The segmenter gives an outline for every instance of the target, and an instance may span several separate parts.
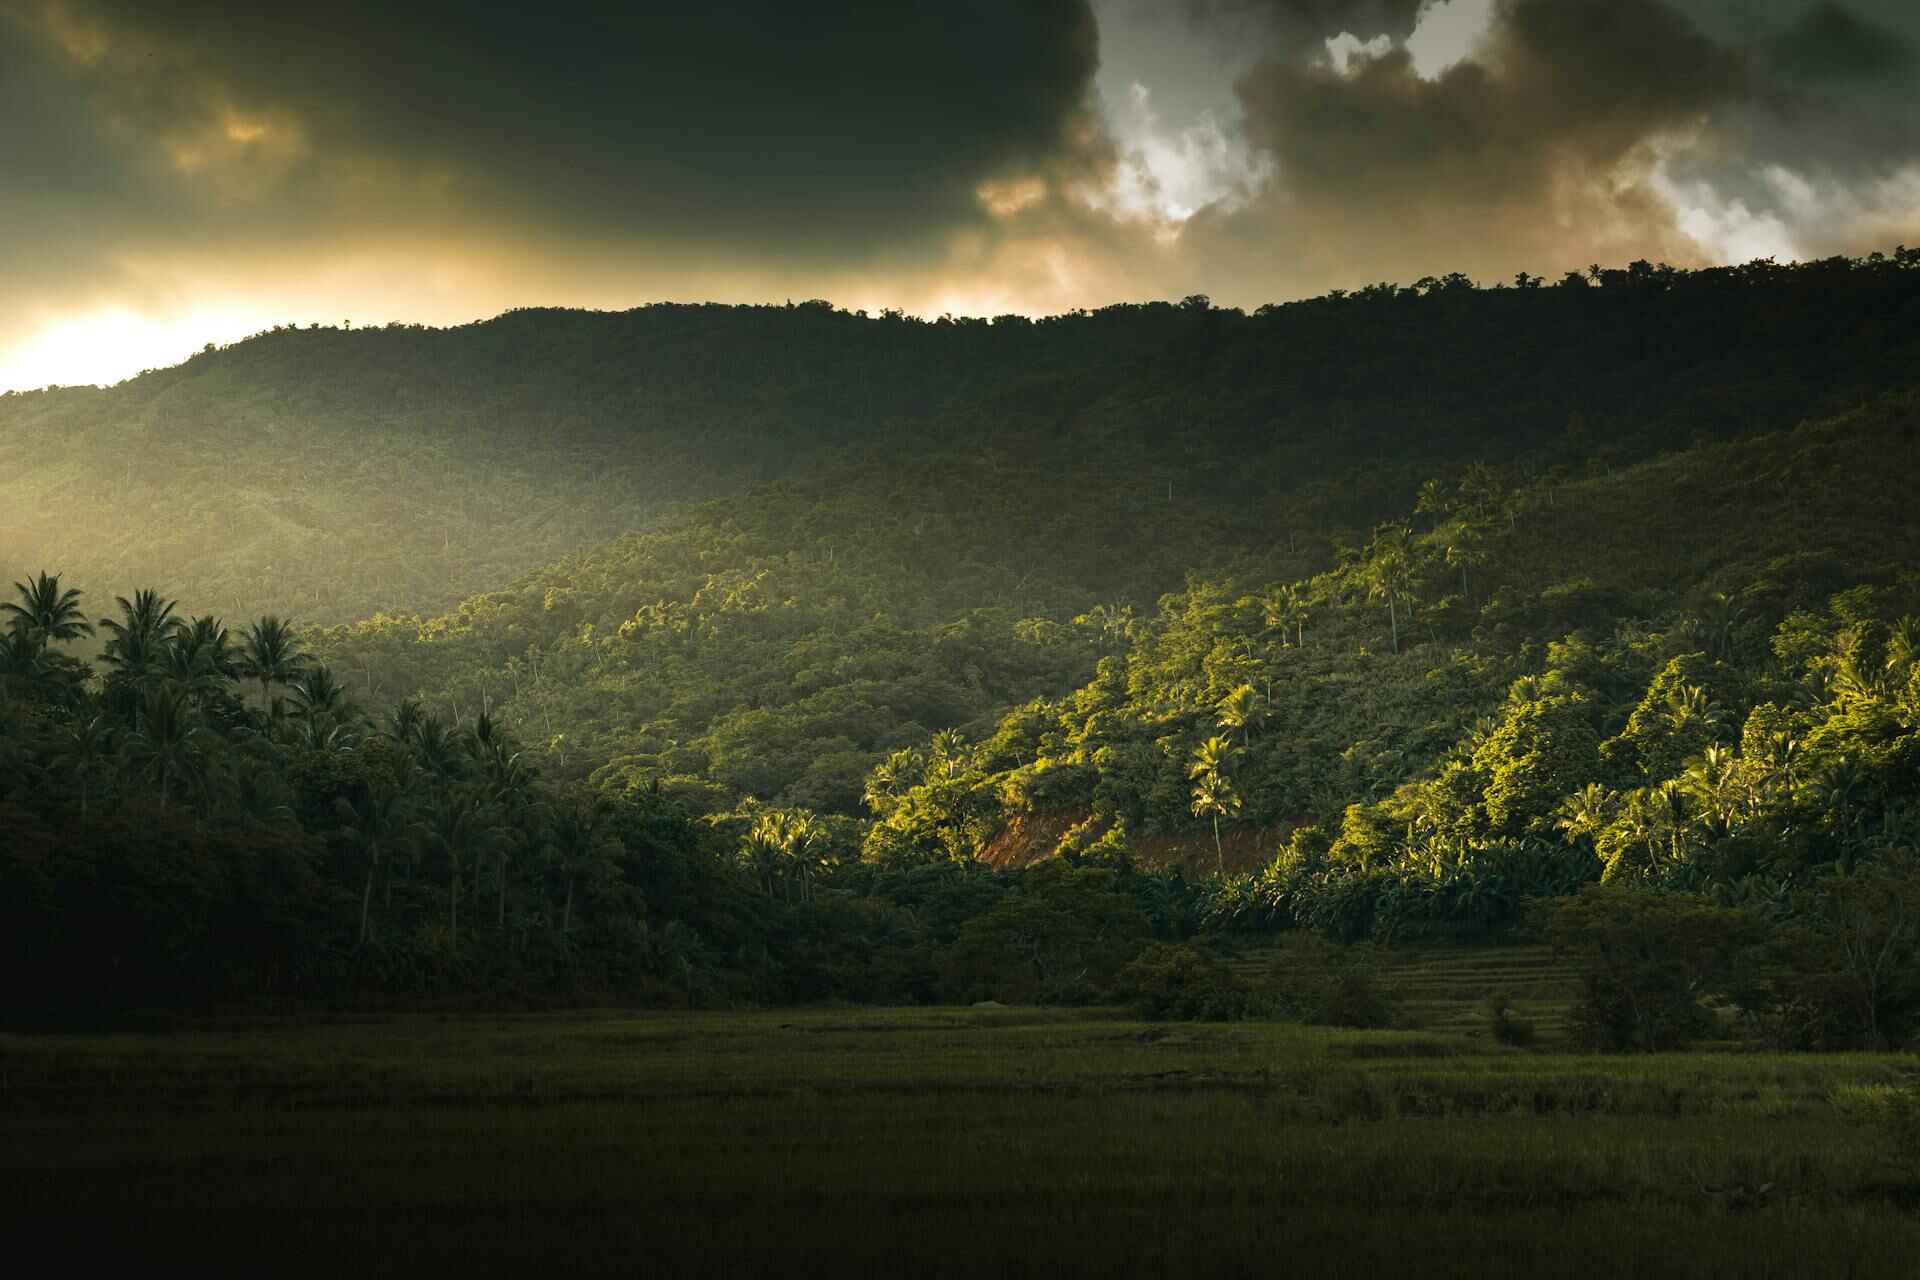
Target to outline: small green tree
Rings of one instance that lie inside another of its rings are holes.
[[[1701,1000],[1725,992],[1735,983],[1744,954],[1762,943],[1765,933],[1747,912],[1720,907],[1701,895],[1653,892],[1616,885],[1594,885],[1573,898],[1547,904],[1546,936],[1557,952],[1572,956],[1581,971],[1581,993],[1574,1012],[1575,1033],[1590,1046],[1604,1050],[1649,1052],[1683,1047],[1707,1028],[1709,1020]]]

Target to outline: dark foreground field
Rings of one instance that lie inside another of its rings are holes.
[[[1628,1060],[1508,1049],[1428,1008],[1424,1030],[1352,1033],[1277,1025],[1144,1025],[1107,1012],[976,1009],[391,1018],[141,1035],[0,1037],[0,1159],[11,1239],[55,1246],[72,1274],[111,1264],[335,1272],[344,1264],[395,1274],[452,1264],[472,1270],[754,1272],[859,1274],[1257,1271],[1270,1274],[1911,1276],[1920,1253],[1920,1178],[1876,1116],[1877,1102],[1917,1072],[1912,1056],[1770,1056],[1726,1051]]]

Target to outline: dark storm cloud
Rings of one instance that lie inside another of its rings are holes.
[[[1748,4],[1745,31],[1703,28],[1678,4],[1655,0],[1496,0],[1488,32],[1470,58],[1427,80],[1403,48],[1355,61],[1346,71],[1295,56],[1296,42],[1286,43],[1239,82],[1245,138],[1272,162],[1275,179],[1261,197],[1239,208],[1206,212],[1187,229],[1189,251],[1241,276],[1262,269],[1314,288],[1458,269],[1487,278],[1640,256],[1695,263],[1724,253],[1718,241],[1739,245],[1785,240],[1804,251],[1865,251],[1920,215],[1906,182],[1920,160],[1912,47],[1900,32],[1837,4]],[[1329,14],[1317,20],[1328,34],[1344,20]]]
[[[1384,34],[1399,42],[1413,31],[1423,0],[1185,0],[1192,20],[1204,27],[1238,26],[1247,34],[1264,39],[1269,53],[1281,57],[1309,57],[1322,53],[1327,40],[1344,32],[1366,41]]]
[[[187,236],[296,234],[304,225],[385,227],[434,219],[688,244],[730,242],[819,259],[857,255],[982,219],[974,189],[984,180],[1068,165],[1096,140],[1086,106],[1099,40],[1082,0],[990,0],[984,4],[867,4],[824,11],[793,4],[391,4],[356,0],[323,6],[169,2],[0,0],[12,22],[3,83],[27,84],[47,130],[7,121],[11,213],[109,206],[129,230],[173,223]]]
[[[1833,3],[1822,3],[1810,9],[1787,29],[1764,43],[1768,63],[1785,77],[1801,83],[1874,82],[1911,84],[1916,65],[1915,51],[1895,32]]]

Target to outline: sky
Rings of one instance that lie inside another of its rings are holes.
[[[1920,3],[1892,0],[980,0],[967,3],[504,4],[478,0],[339,0],[317,7],[190,0],[0,0],[0,389],[114,381],[280,323],[461,323],[525,304],[623,308],[658,300],[760,302],[826,298],[845,308],[976,315],[1033,314],[1200,293],[1239,307],[1458,270],[1486,283],[1644,258],[1683,266],[1861,252],[1920,242]]]

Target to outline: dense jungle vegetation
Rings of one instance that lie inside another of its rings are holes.
[[[1580,1034],[1603,1048],[1666,1048],[1705,1032],[1708,1000],[1782,1047],[1884,1044],[1912,1034],[1920,994],[1920,521],[1920,251],[1866,259],[1682,273],[1648,264],[1490,289],[1453,276],[1238,314],[1194,300],[1026,322],[918,321],[797,308],[657,307],[616,315],[521,311],[465,330],[281,330],[116,387],[0,398],[0,562],[17,578],[0,665],[0,938],[32,1017],[73,1017],[174,1003],[635,998],[680,1002],[1110,1000],[1207,1017],[1314,1008],[1365,1020],[1364,974],[1325,956],[1319,994],[1246,987],[1214,955],[1253,933],[1303,931],[1346,942],[1542,934],[1587,963]]]

